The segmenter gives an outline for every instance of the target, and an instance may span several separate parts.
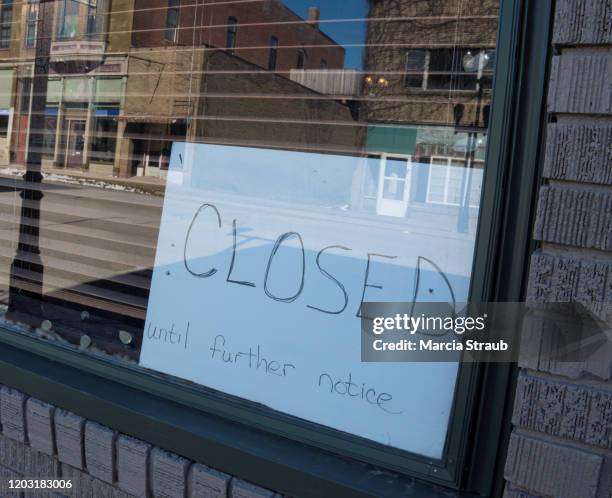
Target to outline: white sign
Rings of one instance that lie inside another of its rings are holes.
[[[466,300],[473,249],[473,236],[456,233],[457,215],[449,206],[407,205],[405,217],[377,214],[377,196],[384,196],[390,187],[379,181],[380,159],[198,144],[174,144],[172,153],[140,363],[146,367],[184,378],[232,395],[266,405],[272,409],[387,445],[434,458],[442,457],[457,375],[457,363],[361,363],[359,307],[362,301],[441,301]],[[416,174],[420,165],[409,164],[411,181],[428,176]],[[401,188],[417,188],[407,182]]]

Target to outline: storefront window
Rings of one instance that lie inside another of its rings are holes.
[[[42,153],[44,158],[51,159],[55,159],[55,148],[57,131],[58,121],[58,108],[54,107],[48,107],[45,112],[45,121],[44,132],[43,149]]]
[[[117,127],[117,121],[116,117],[119,111],[117,108],[97,108],[92,135],[92,148],[91,161],[114,162],[116,149]]]
[[[357,445],[437,463],[445,454],[459,373],[458,364],[367,364],[360,361],[360,320],[364,301],[466,301],[469,295],[488,140],[499,4],[493,0],[457,6],[457,2],[365,1],[191,2],[179,17],[180,1],[170,0],[160,8],[139,0],[129,9],[116,2],[31,2],[27,11],[26,46],[49,50],[49,65],[37,65],[31,49],[8,61],[22,68],[5,110],[14,109],[11,139],[0,141],[15,171],[42,171],[41,198],[2,193],[13,206],[10,230],[1,233],[13,253],[5,266],[3,324],[6,328],[72,347],[76,354],[91,355],[179,379],[300,423],[315,424],[334,441],[351,436]],[[62,40],[100,31],[104,17],[113,19],[105,44],[91,42],[44,44],[53,29]],[[36,24],[37,7],[51,9],[57,22]],[[46,92],[28,92],[31,75],[47,82]],[[0,132],[8,128],[8,113],[0,112]],[[6,0],[2,9],[2,30],[6,24]]]

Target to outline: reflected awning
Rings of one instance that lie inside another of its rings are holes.
[[[367,152],[378,153],[414,154],[416,148],[417,128],[413,127],[382,124],[372,124],[368,126],[368,132],[366,148]]]

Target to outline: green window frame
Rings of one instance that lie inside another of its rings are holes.
[[[448,437],[443,457],[437,462],[275,412],[259,405],[107,359],[81,355],[61,345],[48,343],[6,330],[0,335],[0,380],[31,395],[177,453],[289,495],[315,496],[444,496],[419,480],[486,495],[497,493],[502,482],[497,457],[508,435],[514,370],[510,364],[464,365],[460,368]],[[544,106],[552,13],[551,0],[506,0],[501,5],[493,104],[491,110],[487,168],[485,172],[470,296],[472,301],[518,301],[523,297],[528,255],[532,247],[529,230],[538,183],[545,115]],[[377,472],[381,467],[395,474]]]

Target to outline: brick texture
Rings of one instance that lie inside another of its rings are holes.
[[[231,477],[227,474],[209,468],[201,464],[193,464],[190,469],[188,479],[188,498],[226,498],[228,495],[228,488]]]
[[[586,44],[607,44],[612,43],[612,0],[557,0],[556,11],[553,34],[553,42],[557,44],[573,45]]]
[[[40,401],[33,398],[29,398],[26,403],[26,414],[28,438],[31,446],[41,452],[51,455],[55,455],[55,439],[53,419],[54,407],[46,403]]]
[[[523,372],[519,377],[513,417],[513,424],[519,427],[608,449],[612,449],[612,390],[594,387],[587,384],[576,384],[554,379],[546,379]]]
[[[73,413],[64,410],[56,409],[54,416],[57,451],[57,455],[59,460],[76,468],[83,469],[84,465],[83,436],[85,419]]]
[[[612,53],[608,52],[596,55],[568,54],[553,57],[548,98],[548,107],[550,112],[608,115],[612,114],[612,57]]]
[[[25,402],[28,433],[34,436],[28,441],[21,441],[0,433],[0,478],[59,478],[72,481],[72,488],[62,490],[30,492],[26,495],[35,498],[186,498],[251,498],[282,497],[272,491],[239,479],[131,437],[120,434],[98,423],[86,420],[73,413],[60,409],[0,384],[0,391],[10,396],[4,400]],[[8,423],[2,427],[13,435],[15,429]]]
[[[515,489],[510,486],[508,486],[505,490],[503,496],[503,498],[541,498],[521,490]]]
[[[125,436],[120,436],[117,440],[117,479],[119,488],[128,493],[143,498],[147,498],[149,489],[148,474],[148,469],[151,446],[147,443]]]
[[[233,478],[230,483],[229,487],[230,493],[230,498],[270,498],[274,497],[275,493],[271,491],[252,484],[239,479]]]
[[[25,442],[26,438],[25,409],[26,397],[24,394],[16,390],[3,386],[0,390],[0,419],[2,423],[2,433],[6,436],[21,442]]]
[[[534,238],[538,240],[586,248],[593,248],[605,250],[612,250],[612,193],[585,188],[558,186],[546,186],[541,189],[535,225]]]
[[[115,444],[116,434],[113,430],[91,421],[85,423],[84,444],[84,448],[87,471],[93,476],[110,484],[114,483],[115,477]]]
[[[612,261],[608,259],[595,259],[569,253],[561,255],[538,251],[532,254],[529,277],[529,286],[527,296],[528,301],[540,303],[551,302],[567,302],[574,301],[582,303],[598,316],[603,319],[610,316],[610,306],[612,302]]]
[[[190,463],[189,461],[176,455],[162,450],[158,448],[154,448],[151,453],[151,487],[154,498],[173,498],[177,496],[183,497],[186,493],[187,474],[189,469]]]
[[[612,124],[568,124],[554,123],[547,126],[546,158],[543,172],[545,177],[553,179],[599,184],[612,185]]]
[[[551,496],[555,498],[595,498],[597,494],[598,484],[603,461],[602,456],[561,445],[548,441],[514,433],[511,437],[506,465],[504,474],[506,479],[521,488],[536,495]]]
[[[60,472],[60,466],[56,459],[50,456],[35,450],[19,442],[4,436],[0,436],[0,465],[13,470],[23,476],[28,477],[52,477],[59,476]]]
[[[72,490],[66,495],[76,498],[130,498],[132,496],[114,486],[93,477],[84,471],[65,465],[63,469],[63,478],[72,480]]]
[[[580,361],[568,361],[559,357],[558,353],[567,347],[560,328],[548,321],[532,319],[528,328],[523,329],[523,334],[519,359],[519,367],[565,377],[571,379],[579,379],[586,376],[607,380],[612,379],[612,359],[605,354],[606,350],[599,351]]]

